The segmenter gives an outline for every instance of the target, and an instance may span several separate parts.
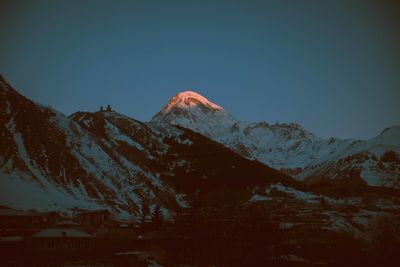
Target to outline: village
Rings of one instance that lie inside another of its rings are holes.
[[[346,232],[334,231],[329,213],[355,214],[358,210],[366,207],[344,204],[328,205],[325,201],[309,203],[293,198],[275,196],[272,200],[233,206],[215,207],[192,207],[181,211],[172,222],[164,222],[161,215],[156,212],[145,224],[133,221],[117,221],[108,210],[90,210],[74,209],[71,218],[55,212],[40,212],[31,210],[25,211],[4,206],[0,206],[0,236],[1,266],[150,266],[152,262],[165,266],[253,266],[260,262],[270,263],[276,266],[335,266],[351,259],[355,260],[354,264],[367,264],[369,249],[367,245]],[[363,225],[353,223],[356,228],[362,229]]]
[[[180,249],[174,246],[184,243],[175,239],[183,239],[167,233],[166,229],[161,229],[156,217],[144,227],[128,221],[119,221],[112,218],[109,210],[88,210],[74,209],[72,218],[64,217],[56,212],[43,212],[18,210],[4,206],[0,206],[0,266],[7,266],[141,266],[145,266],[154,259],[161,261],[171,261],[170,249]]]

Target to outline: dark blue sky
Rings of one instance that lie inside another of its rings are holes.
[[[376,135],[385,127],[400,123],[400,8],[396,2],[374,1],[232,1],[151,1],[10,1],[0,0],[0,72],[22,93],[33,100],[49,105],[67,114],[80,110],[92,111],[98,109],[99,105],[109,103],[118,111],[141,120],[149,120],[176,92],[189,89],[196,91],[220,105],[237,118],[250,121],[285,122],[296,122],[323,138],[332,136],[366,138]]]

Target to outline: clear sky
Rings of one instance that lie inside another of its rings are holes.
[[[317,135],[324,137],[336,136],[341,137],[368,138],[378,134],[386,127],[400,123],[400,5],[393,1],[318,1],[297,0],[289,1],[217,1],[195,0],[173,1],[169,0],[123,1],[39,1],[0,0],[0,71],[11,84],[25,96],[68,114],[78,111],[93,111],[109,103],[118,111],[137,119],[147,121],[178,91],[193,90],[222,106],[236,118],[249,121],[296,122]]]

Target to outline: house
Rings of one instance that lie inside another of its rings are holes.
[[[30,228],[41,227],[53,224],[60,219],[60,215],[56,212],[39,212],[32,210],[19,210],[12,208],[4,206],[0,206],[0,229],[15,228]]]
[[[102,223],[109,220],[111,215],[109,211],[104,209],[105,210],[75,210],[75,218],[76,222],[82,225],[87,226],[93,227],[97,226]]]
[[[63,220],[61,221],[60,221],[54,224],[53,226],[59,228],[77,228],[79,229],[83,227],[79,224],[71,220]]]
[[[56,252],[73,252],[84,253],[92,251],[94,244],[94,235],[88,232],[79,229],[67,227],[52,227],[41,230],[30,237],[26,239],[27,248],[29,251],[41,253]]]
[[[108,220],[101,223],[95,228],[96,237],[100,238],[111,239],[132,239],[136,238],[138,230],[133,224],[126,222],[121,222],[112,220]]]
[[[30,236],[25,238],[24,255],[21,259],[17,260],[21,262],[21,266],[66,266],[68,263],[75,267],[75,262],[81,262],[86,263],[97,259],[95,254],[96,250],[95,245],[95,235],[80,228],[82,227],[73,223],[69,225],[66,221],[43,229]],[[100,262],[103,259],[99,259]]]

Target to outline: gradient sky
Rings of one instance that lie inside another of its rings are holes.
[[[282,1],[204,1],[152,1],[36,1],[0,0],[0,72],[18,90],[26,96],[68,114],[78,111],[95,111],[102,104],[110,103],[116,110],[140,120],[149,120],[177,91],[194,90],[222,106],[236,118],[249,121],[296,122],[321,137],[368,138],[378,134],[386,127],[400,123],[400,8],[396,1],[308,1],[304,0]]]

